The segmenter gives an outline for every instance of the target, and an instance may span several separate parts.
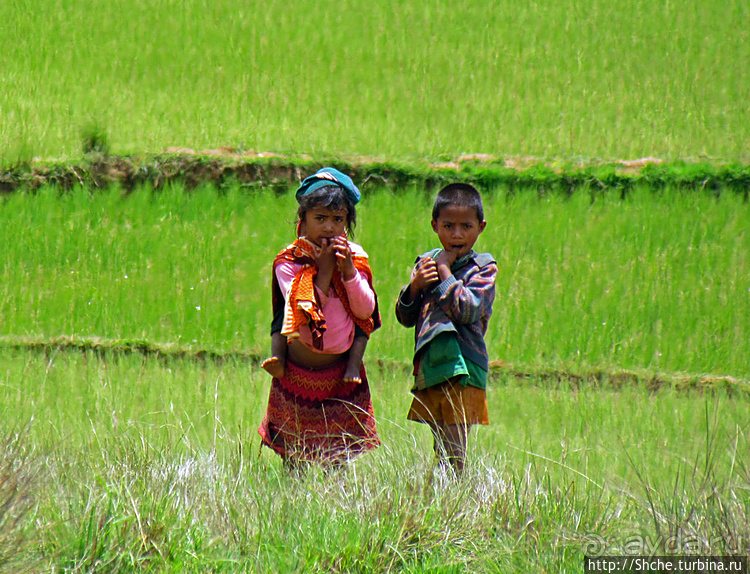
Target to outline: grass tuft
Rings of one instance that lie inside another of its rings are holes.
[[[93,154],[100,155],[108,155],[110,150],[109,140],[105,129],[97,124],[93,123],[83,127],[81,134],[82,150],[84,155],[89,155]]]
[[[34,512],[37,507],[41,478],[41,460],[30,445],[25,432],[16,433],[4,428],[0,429],[5,435],[0,441],[0,572],[26,572],[36,563],[33,552],[38,544]]]

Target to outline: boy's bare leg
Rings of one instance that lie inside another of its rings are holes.
[[[445,464],[447,455],[445,445],[444,425],[442,423],[432,422],[427,423],[431,430],[433,435],[433,449],[436,457],[441,467]]]
[[[444,466],[449,463],[457,477],[461,476],[464,470],[468,435],[471,425],[455,424],[434,423],[428,423],[433,433],[434,445],[434,450],[440,465]]]
[[[445,439],[445,449],[448,462],[450,463],[457,477],[461,476],[463,472],[465,464],[468,433],[472,425],[458,424],[453,424],[449,425],[444,425],[443,432]]]
[[[355,337],[350,348],[347,366],[343,377],[343,381],[349,383],[353,382],[358,383],[362,383],[360,372],[363,359],[368,340],[366,336],[360,336]]]
[[[287,341],[287,337],[277,332],[272,334],[271,350],[272,356],[264,361],[260,366],[275,378],[280,378],[284,376],[286,369]]]

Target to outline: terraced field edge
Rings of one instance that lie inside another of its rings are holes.
[[[576,372],[566,369],[519,367],[500,361],[491,361],[490,366],[490,380],[499,385],[511,381],[547,387],[577,389],[586,388],[618,390],[628,386],[640,386],[652,392],[667,389],[683,392],[707,393],[722,392],[732,397],[750,400],[750,381],[728,376],[705,374],[664,373],[607,368],[595,368]],[[58,353],[80,353],[98,360],[106,360],[124,356],[138,355],[144,358],[165,361],[191,361],[220,364],[228,362],[242,362],[258,367],[265,357],[253,352],[240,350],[219,350],[159,343],[146,340],[119,340],[70,336],[62,336],[46,339],[0,336],[0,351],[22,352],[42,355],[51,360]],[[403,372],[406,378],[411,372],[413,366],[407,361],[371,358],[367,361],[380,369]]]
[[[429,190],[452,181],[471,182],[486,190],[505,186],[512,191],[527,191],[570,194],[582,190],[592,194],[614,192],[624,197],[633,189],[641,185],[654,189],[675,188],[720,194],[724,191],[742,194],[746,202],[750,196],[750,166],[737,163],[698,160],[667,162],[652,157],[604,162],[593,160],[560,161],[529,157],[507,157],[479,154],[406,162],[366,157],[313,157],[305,155],[283,155],[224,148],[199,152],[183,148],[173,148],[162,154],[140,155],[112,155],[101,153],[88,153],[78,162],[61,162],[33,159],[0,166],[0,193],[10,193],[21,190],[32,191],[48,185],[67,190],[80,186],[95,189],[118,187],[126,191],[145,185],[160,189],[172,183],[179,183],[190,189],[206,184],[224,187],[238,185],[252,189],[269,187],[279,191],[284,191],[321,167],[328,165],[348,173],[363,187],[385,187],[396,190],[419,186]]]

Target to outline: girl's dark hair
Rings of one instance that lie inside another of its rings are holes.
[[[299,221],[303,221],[308,210],[323,207],[333,211],[344,209],[347,211],[347,232],[353,236],[353,232],[356,225],[356,210],[354,204],[348,196],[346,190],[339,186],[335,185],[326,185],[308,194],[302,195],[298,198],[299,207],[298,212]]]
[[[479,191],[470,184],[462,183],[453,183],[446,186],[438,192],[433,207],[432,218],[435,222],[439,218],[441,210],[446,207],[452,205],[467,207],[475,209],[479,223],[484,222],[484,216],[482,200]]]

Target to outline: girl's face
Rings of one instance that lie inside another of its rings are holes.
[[[348,213],[346,209],[332,210],[326,207],[317,207],[308,210],[305,215],[302,225],[301,232],[311,241],[316,245],[321,246],[321,240],[325,239],[329,241],[335,237],[345,235],[348,218]]]

